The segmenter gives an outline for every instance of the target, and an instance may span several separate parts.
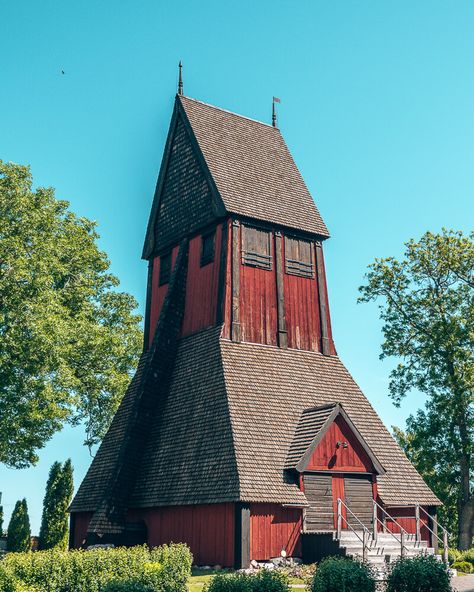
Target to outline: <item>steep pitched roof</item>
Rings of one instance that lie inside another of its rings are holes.
[[[135,507],[241,501],[252,502],[269,502],[306,505],[306,498],[286,469],[288,456],[304,409],[341,403],[358,431],[387,472],[378,477],[379,493],[384,503],[393,505],[440,504],[438,500],[406,457],[337,356],[325,356],[320,353],[224,340],[220,336],[220,327],[215,327],[181,339],[168,395],[158,410],[130,502]],[[121,406],[71,506],[72,511],[94,511],[100,501],[102,484],[113,463],[120,432],[133,396],[132,388]]]
[[[174,129],[182,118],[192,140],[205,177],[213,195],[208,197],[216,217],[227,213],[275,224],[327,238],[329,233],[279,130],[267,124],[250,119],[190,98],[177,95],[176,104],[148,227],[143,256],[148,257],[151,253],[153,241],[151,237],[160,208],[159,204],[167,169],[167,161],[172,151]]]
[[[295,483],[289,483],[284,470],[287,457],[302,411],[307,408],[340,402],[358,430],[387,472],[378,477],[379,493],[384,503],[396,505],[439,504],[438,500],[406,457],[352,377],[337,356],[325,356],[320,353],[221,340],[221,348],[240,482],[241,500],[292,503],[300,502],[300,493]]]

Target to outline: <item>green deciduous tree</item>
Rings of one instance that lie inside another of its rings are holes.
[[[43,509],[39,540],[39,550],[56,548],[61,549],[67,549],[68,543],[68,514],[67,510],[72,498],[73,490],[73,470],[71,461],[70,459],[65,462],[63,467],[59,462],[52,463],[46,487],[46,491],[43,503]]]
[[[13,552],[20,552],[29,551],[31,548],[31,535],[30,524],[26,499],[17,501],[9,523],[7,534],[7,550]]]
[[[37,451],[67,422],[72,424],[83,423],[86,429],[86,445],[96,444],[104,434],[123,395],[137,361],[141,346],[140,317],[133,312],[137,304],[133,297],[115,289],[119,282],[109,271],[109,260],[97,245],[96,223],[70,212],[67,201],[56,200],[52,188],[32,188],[32,178],[28,167],[0,162],[0,462],[15,467],[25,467],[37,461]]]
[[[447,515],[451,523],[457,522],[459,548],[464,549],[471,547],[474,531],[474,498],[472,486],[474,419],[474,233],[467,237],[460,232],[442,230],[441,234],[425,233],[417,243],[413,239],[407,243],[404,259],[398,260],[394,258],[378,259],[370,265],[366,284],[360,288],[362,303],[381,298],[380,315],[384,323],[383,328],[384,339],[381,357],[393,356],[401,360],[391,374],[389,389],[395,404],[399,405],[404,396],[412,389],[417,389],[427,396],[426,408],[408,419],[406,434],[398,430],[398,438],[408,455],[438,495],[447,505]]]

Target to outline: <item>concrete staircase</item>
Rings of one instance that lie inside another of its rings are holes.
[[[381,577],[385,571],[387,564],[399,558],[401,553],[401,546],[399,541],[400,535],[395,535],[398,540],[388,533],[378,533],[376,542],[370,534],[368,536],[366,557],[369,564],[376,568]],[[363,531],[342,530],[339,542],[340,549],[345,551],[346,556],[363,560],[363,546],[361,541],[363,538]],[[428,555],[426,554],[434,555],[435,551],[425,541],[415,542],[415,535],[405,538],[405,557],[412,557],[421,554]]]

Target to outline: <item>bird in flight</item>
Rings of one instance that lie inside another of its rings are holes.
[[[64,69],[63,71],[62,69],[61,72],[64,76],[65,72]]]

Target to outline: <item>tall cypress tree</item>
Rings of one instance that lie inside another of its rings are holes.
[[[3,525],[4,517],[3,506],[0,505],[0,537],[4,536],[3,535]]]
[[[31,535],[30,524],[26,499],[17,501],[8,527],[7,536],[7,550],[14,552],[22,552],[31,550]]]
[[[70,503],[73,492],[73,470],[71,461],[69,458],[62,467],[59,462],[53,463],[49,475],[43,505],[43,510],[39,541],[39,549],[48,549],[55,548],[66,549],[68,544],[68,516],[67,509]]]

